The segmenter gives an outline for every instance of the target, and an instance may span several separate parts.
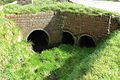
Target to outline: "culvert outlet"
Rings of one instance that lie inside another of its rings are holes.
[[[96,45],[94,39],[90,36],[81,36],[79,40],[79,46],[82,47],[87,47],[87,48],[91,47],[95,47]]]
[[[63,32],[62,43],[64,44],[68,44],[73,45],[74,43],[74,38],[72,34],[68,32]]]
[[[45,31],[41,30],[36,30],[32,32],[31,32],[27,39],[27,41],[32,42],[32,46],[34,51],[37,52],[41,52],[41,51],[46,49],[47,48],[49,43],[49,39],[48,35]]]

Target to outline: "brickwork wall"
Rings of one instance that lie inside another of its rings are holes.
[[[31,32],[33,32],[35,30],[42,30],[46,31],[49,35],[49,44],[52,44],[61,42],[62,35],[62,31],[61,26],[63,26],[62,20],[58,14],[56,13],[43,13],[45,12],[37,14],[33,14],[17,15],[12,15],[6,16],[7,18],[15,20],[17,24],[22,30],[22,31],[24,38],[27,38]]]
[[[79,14],[66,13],[64,12],[65,13],[60,13],[61,17],[62,15],[64,19],[64,26],[63,30],[68,31],[72,33],[73,33],[73,35],[77,38],[76,42],[78,42],[78,41],[80,37],[80,36],[85,35],[89,35],[93,37],[96,42],[96,43],[100,41],[102,40],[100,39],[104,39],[104,36],[105,38],[108,34],[108,30],[109,22],[110,17],[104,16],[91,16]],[[111,31],[115,30],[118,26],[117,22],[116,24],[112,19],[111,22],[112,20],[110,27],[111,27]]]
[[[95,42],[97,43],[103,39],[108,35],[108,30],[110,18],[109,16],[91,16],[79,14],[68,13],[64,12],[60,13],[53,13],[55,12],[50,13],[40,12],[42,13],[34,14],[17,15],[6,16],[7,18],[15,20],[18,26],[22,29],[23,35],[26,39],[30,33],[35,30],[42,30],[46,31],[49,35],[49,40],[50,38],[49,44],[52,44],[61,42],[62,36],[62,32],[64,31],[68,31],[73,34],[74,37],[75,35],[76,42],[74,43],[78,43],[80,36],[84,35],[88,35],[92,36]],[[119,27],[117,22],[113,19],[115,18],[111,18],[110,31],[111,32]]]

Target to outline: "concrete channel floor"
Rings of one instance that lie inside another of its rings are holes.
[[[104,1],[100,1],[100,0],[99,1],[87,0],[82,1],[84,0],[70,0],[71,2],[79,4],[82,4],[89,7],[93,7],[101,9],[110,11],[115,12],[116,12],[120,13],[120,2]]]

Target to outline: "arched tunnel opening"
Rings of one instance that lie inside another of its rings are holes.
[[[49,39],[48,35],[45,31],[41,30],[36,30],[34,31],[28,36],[27,41],[32,42],[32,46],[34,51],[36,52],[40,52],[44,50],[48,47]]]
[[[79,40],[79,46],[82,47],[88,47],[86,48],[95,47],[96,46],[95,42],[93,38],[89,36],[82,36]]]
[[[74,39],[73,35],[68,32],[63,32],[62,43],[64,44],[68,44],[73,45],[74,43]]]

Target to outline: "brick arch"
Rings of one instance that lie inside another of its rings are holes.
[[[40,52],[45,49],[47,49],[47,48],[49,45],[50,40],[49,35],[47,32],[48,31],[38,29],[37,30],[33,30],[32,33],[31,31],[27,38],[28,43],[29,42],[32,42],[32,47],[35,52]]]
[[[75,43],[75,38],[73,34],[71,32],[67,31],[63,31],[63,36],[62,34],[63,38],[62,36],[62,42],[63,44],[67,44],[74,45]]]
[[[81,47],[89,47],[87,48],[91,47],[95,47],[96,45],[96,41],[94,37],[88,34],[82,34],[79,39],[78,41],[78,45]]]

